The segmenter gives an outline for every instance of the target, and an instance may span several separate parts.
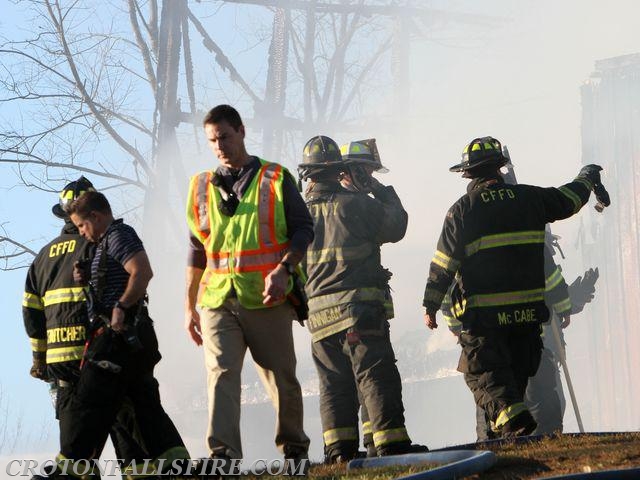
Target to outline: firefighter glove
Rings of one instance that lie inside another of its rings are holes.
[[[586,177],[594,186],[601,183],[600,172],[603,168],[601,166],[593,164],[583,166],[578,175],[580,177]]]
[[[30,369],[30,375],[35,378],[46,381],[48,380],[46,360],[46,352],[33,352],[32,365]]]
[[[583,309],[585,304],[590,302],[594,298],[595,290],[595,285],[599,276],[598,268],[591,268],[586,271],[582,277],[579,276],[568,288],[570,300],[571,300],[572,308],[571,313],[573,314],[580,313]]]

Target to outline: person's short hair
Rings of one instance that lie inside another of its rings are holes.
[[[100,192],[92,191],[88,191],[72,202],[69,208],[69,215],[74,214],[82,218],[86,218],[91,212],[96,211],[105,214],[113,214],[109,203],[105,195]]]
[[[225,104],[221,104],[210,110],[205,116],[203,120],[203,126],[210,124],[216,124],[226,120],[231,127],[237,130],[243,125],[243,123],[239,113],[234,107]]]

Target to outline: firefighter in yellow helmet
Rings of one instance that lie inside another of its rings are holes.
[[[402,240],[406,231],[408,216],[393,187],[383,185],[372,176],[372,172],[382,170],[374,139],[350,143],[342,147],[342,156],[335,141],[325,136],[316,136],[309,140],[303,149],[303,162],[298,168],[300,179],[310,181],[306,193],[306,202],[313,218],[315,235],[306,256],[307,283],[305,287],[309,305],[308,327],[312,335],[312,353],[320,381],[320,407],[326,463],[346,462],[358,455],[358,410],[361,405],[365,448],[371,456],[407,453],[413,451],[426,451],[426,447],[412,446],[405,424],[401,390],[401,381],[389,335],[389,319],[394,316],[388,283],[391,273],[380,264],[380,248],[382,244]]]
[[[536,423],[523,401],[528,378],[537,372],[541,349],[540,324],[548,319],[549,313],[544,301],[545,284],[544,259],[545,225],[550,222],[570,217],[585,205],[594,187],[600,183],[599,165],[584,166],[573,181],[558,188],[544,188],[522,184],[506,185],[498,169],[507,163],[500,142],[490,136],[473,139],[463,150],[462,162],[449,169],[471,180],[464,195],[448,210],[434,256],[431,262],[423,302],[425,309],[425,322],[429,329],[437,328],[436,314],[448,289],[457,274],[460,294],[456,301],[462,328],[459,339],[462,349],[458,370],[462,372],[478,406],[485,410],[495,432],[500,436],[528,435],[536,429]]]

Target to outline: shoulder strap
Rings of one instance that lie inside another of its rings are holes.
[[[103,238],[100,243],[101,248],[97,271],[96,276],[96,281],[94,285],[95,291],[95,299],[99,305],[102,301],[103,295],[106,284],[107,264],[108,235],[108,231]]]

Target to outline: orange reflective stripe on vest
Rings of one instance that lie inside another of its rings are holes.
[[[272,248],[278,244],[276,239],[274,218],[275,206],[275,183],[282,171],[282,167],[277,164],[270,164],[261,168],[259,182],[259,203],[258,207],[260,223],[259,230],[259,236],[260,244],[263,249],[268,249]]]
[[[207,251],[207,268],[213,273],[229,273],[229,267],[228,254],[224,253],[220,253],[212,254]]]
[[[235,270],[239,272],[260,271],[266,271],[267,273],[275,268],[281,260],[286,252],[289,242],[277,245],[272,251],[266,250],[245,251],[235,257]]]

